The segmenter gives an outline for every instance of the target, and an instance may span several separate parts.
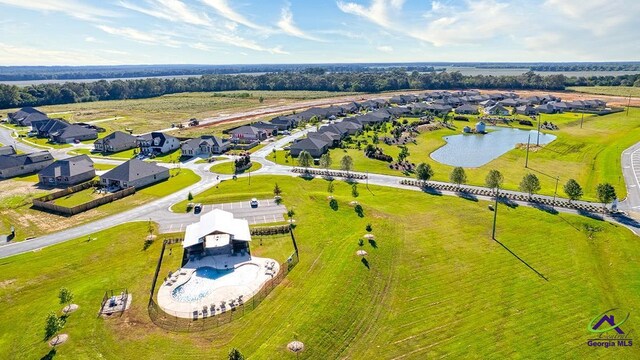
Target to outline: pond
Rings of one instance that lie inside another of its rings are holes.
[[[432,153],[431,158],[439,162],[447,165],[465,167],[479,167],[486,164],[513,149],[520,143],[526,143],[530,134],[530,142],[535,145],[537,140],[537,130],[524,130],[513,128],[491,127],[487,127],[489,133],[485,134],[467,134],[453,135],[444,137],[446,144]],[[541,145],[550,143],[556,139],[555,135],[541,133],[539,141]]]

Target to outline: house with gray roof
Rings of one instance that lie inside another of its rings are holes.
[[[509,98],[507,98],[498,102],[503,106],[511,107],[515,107],[519,105],[519,103],[517,100]]]
[[[296,115],[287,115],[285,116],[279,116],[272,119],[269,122],[277,126],[279,131],[289,130],[295,128],[298,124],[300,120]]]
[[[16,153],[15,148],[12,146],[1,146],[0,149],[0,155],[15,155]]]
[[[169,179],[170,175],[168,168],[160,166],[152,162],[147,162],[137,159],[132,159],[103,174],[100,178],[100,184],[106,187],[111,188],[125,189],[129,187],[141,188],[153,184]]]
[[[557,108],[551,103],[546,103],[535,107],[535,109],[538,113],[553,114],[560,112],[561,112],[561,110]]]
[[[49,151],[41,151],[28,154],[22,154],[0,155],[0,179],[5,179],[17,176],[34,173],[41,170],[55,161]]]
[[[94,142],[94,150],[97,152],[109,153],[113,153],[127,150],[135,148],[138,146],[137,138],[131,134],[120,131],[116,131]]]
[[[187,156],[189,157],[202,155],[209,156],[217,154],[221,154],[227,151],[231,143],[227,139],[223,139],[212,135],[205,135],[198,138],[191,139],[184,142],[181,147],[182,156]]]
[[[60,129],[54,132],[50,133],[50,141],[55,143],[62,144],[78,142],[88,140],[98,139],[98,133],[96,129],[75,124],[73,124],[66,127]]]
[[[265,130],[267,132],[267,136],[276,136],[278,132],[278,126],[274,124],[268,122],[264,122],[260,121],[262,122],[257,122],[250,125],[252,126],[261,129]]]
[[[51,138],[51,135],[69,126],[69,123],[62,119],[44,119],[31,122],[32,131],[36,132],[38,137],[43,138]]]
[[[479,114],[479,111],[477,106],[469,104],[465,104],[456,108],[455,111],[456,114]]]
[[[327,131],[323,132],[309,132],[307,135],[308,138],[321,140],[327,143],[329,148],[332,148],[339,145],[341,139],[340,135],[330,131]]]
[[[318,158],[329,150],[329,143],[321,139],[307,137],[309,138],[302,139],[295,142],[290,146],[290,152],[291,156],[296,157],[303,151],[307,151],[313,158]]]
[[[93,161],[86,155],[80,155],[69,158],[58,160],[47,166],[38,173],[38,177],[41,184],[49,186],[72,186],[92,179],[96,175]]]
[[[538,113],[536,109],[533,107],[529,105],[524,105],[516,107],[516,113],[518,114],[530,116],[531,115],[535,115]]]
[[[270,131],[249,125],[245,125],[229,131],[229,133],[232,137],[232,141],[238,143],[249,143],[255,141],[261,141],[267,139],[269,132]]]
[[[8,119],[9,123],[14,124],[20,126],[31,126],[32,121],[45,120],[49,117],[44,113],[35,108],[31,107],[25,107],[14,113],[8,113]]]
[[[486,107],[484,111],[486,114],[491,115],[502,116],[506,116],[510,115],[510,111],[506,108],[500,104],[494,104],[494,105]]]
[[[138,145],[141,149],[141,153],[151,155],[165,154],[177,149],[180,147],[180,142],[177,138],[167,134],[160,132],[153,132],[137,137]]]

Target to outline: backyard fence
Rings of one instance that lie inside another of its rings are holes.
[[[581,202],[574,202],[561,198],[552,199],[535,195],[529,196],[525,194],[510,193],[502,191],[498,193],[499,198],[517,201],[529,202],[545,206],[568,208],[591,213],[601,213],[604,211],[610,214],[610,210],[597,205]],[[418,180],[402,179],[399,184],[435,190],[458,192],[464,194],[494,197],[496,192],[492,189],[486,188],[474,188],[449,184],[445,184],[429,182],[424,183]]]
[[[247,313],[257,308],[260,303],[265,300],[270,293],[281,283],[288,274],[299,262],[299,258],[293,232],[290,232],[295,251],[289,257],[285,263],[281,264],[279,271],[272,278],[265,282],[261,288],[245,301],[241,301],[229,305],[228,309],[216,313],[205,311],[200,311],[180,313],[176,312],[168,312],[162,309],[157,303],[154,295],[159,275],[166,246],[180,242],[184,239],[172,239],[163,241],[163,245],[154,276],[148,304],[148,311],[150,318],[155,325],[167,330],[179,332],[192,332],[203,331],[227,324],[243,316]]]
[[[33,199],[33,208],[67,216],[75,215],[128,196],[135,193],[136,189],[132,187],[127,188],[114,193],[108,194],[97,199],[72,207],[66,207],[52,203],[53,200],[85,190],[98,185],[98,181],[92,181],[78,185],[41,197]]]
[[[251,235],[254,236],[277,235],[289,233],[291,230],[291,226],[289,225],[280,225],[278,226],[261,227],[253,228],[251,230]]]

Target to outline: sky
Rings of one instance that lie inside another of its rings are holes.
[[[0,0],[0,65],[108,65],[131,64],[249,64],[385,62],[525,62],[554,61],[640,61],[640,22],[634,20],[640,12],[640,0],[356,0]]]

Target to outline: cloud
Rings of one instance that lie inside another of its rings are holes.
[[[174,22],[181,22],[194,25],[211,25],[211,20],[204,14],[199,14],[191,10],[182,2],[178,0],[146,0],[146,3],[151,7],[144,7],[124,1],[119,1],[119,6],[131,10],[142,13],[146,15]]]
[[[386,28],[390,28],[392,25],[391,16],[398,12],[402,9],[405,0],[372,0],[369,7],[364,6],[356,3],[344,2],[340,0],[337,3],[338,8],[345,13],[355,15],[364,18],[369,21]]]
[[[126,27],[124,28],[116,28],[104,25],[98,25],[97,28],[109,34],[122,37],[126,39],[145,44],[154,45],[162,45],[170,47],[179,47],[181,43],[166,35],[146,32],[131,28]]]
[[[306,33],[296,26],[293,20],[293,15],[288,5],[281,10],[281,17],[277,24],[280,29],[285,33],[289,35],[303,39],[321,42],[326,42],[325,40],[317,38]]]
[[[25,65],[85,65],[89,64],[100,65],[108,65],[121,64],[121,61],[106,58],[87,51],[79,51],[71,49],[57,50],[44,49],[40,47],[36,48],[12,45],[0,42],[0,64],[5,65],[14,65],[18,64]],[[23,54],[31,54],[27,58]]]
[[[382,52],[388,53],[392,53],[394,49],[390,46],[378,46],[376,49]]]
[[[213,41],[226,44],[261,52],[268,52],[272,54],[290,54],[283,50],[281,46],[277,46],[272,48],[265,47],[259,44],[252,40],[246,39],[240,36],[233,34],[226,34],[220,32],[216,32],[208,34],[208,38]]]
[[[83,20],[92,21],[99,21],[105,18],[118,17],[119,15],[113,12],[107,10],[94,7],[75,0],[0,0],[0,4],[3,4],[30,10],[45,12],[60,12],[72,17]]]
[[[203,51],[209,51],[209,52],[214,50],[214,48],[203,43],[199,42],[197,43],[195,43],[189,44],[189,48],[190,46],[191,48]]]
[[[557,12],[564,16],[565,21],[576,27],[589,31],[598,36],[614,35],[616,29],[626,24],[632,23],[636,19],[634,18],[640,11],[640,2],[636,1],[587,0],[546,0],[544,6],[550,11]]]
[[[84,38],[85,42],[94,43],[98,42],[98,41],[95,37],[89,36],[88,36]]]
[[[268,31],[269,29],[255,23],[251,21],[241,14],[232,9],[229,5],[227,0],[200,0],[205,4],[209,6],[215,10],[221,16],[231,21],[245,26],[257,30]]]

